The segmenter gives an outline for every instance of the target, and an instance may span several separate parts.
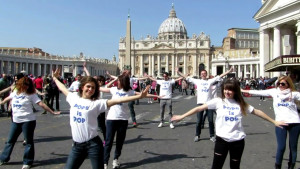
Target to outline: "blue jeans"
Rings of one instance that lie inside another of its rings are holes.
[[[28,165],[32,165],[34,160],[35,151],[34,148],[34,139],[33,141],[34,136],[34,132],[36,125],[36,121],[34,120],[35,121],[30,121],[22,123],[18,123],[12,122],[7,142],[6,141],[5,146],[2,153],[0,157],[0,161],[4,162],[8,162],[10,160],[10,156],[13,150],[15,144],[20,134],[23,132],[24,137],[26,142],[26,144],[23,157],[23,164]]]
[[[103,157],[103,146],[102,141],[99,136],[97,136],[87,142],[79,143],[74,142],[72,148],[71,152],[68,158],[65,168],[68,169],[78,169],[86,158],[87,157],[91,160],[91,164],[93,169],[102,169],[104,168]]]
[[[296,162],[297,156],[297,151],[298,141],[300,130],[300,123],[293,123],[295,124],[290,124],[287,126],[282,126],[283,128],[276,127],[275,130],[277,142],[276,165],[277,164],[282,164],[283,156],[285,151],[286,145],[287,132],[288,134],[289,132],[289,146],[290,150],[289,157],[289,162],[294,163]]]
[[[206,110],[206,114],[208,118],[209,123],[209,127],[210,137],[213,137],[215,135],[214,128],[213,118],[214,110]],[[200,136],[201,132],[201,127],[202,121],[204,124],[203,115],[204,111],[200,111],[202,112],[198,112],[197,115],[196,129],[196,133],[195,136]],[[198,104],[198,106],[200,106],[203,104]]]
[[[114,159],[118,159],[121,154],[122,148],[126,137],[126,133],[128,125],[128,120],[106,120],[106,128],[107,128],[105,144],[104,151],[104,163],[107,165],[110,157],[110,152],[112,148],[113,143],[115,134],[117,134],[116,137],[116,147],[114,157]]]

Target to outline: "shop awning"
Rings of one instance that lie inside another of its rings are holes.
[[[276,58],[266,64],[265,65],[265,70],[266,72],[281,71],[285,71],[291,69],[300,69],[300,55],[284,55]]]

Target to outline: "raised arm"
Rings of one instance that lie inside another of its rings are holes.
[[[177,81],[178,81],[184,78],[185,77],[180,77],[176,79],[174,80]]]
[[[118,78],[116,77],[118,76],[114,76],[109,73],[109,71],[106,71],[106,75],[114,79]]]
[[[182,115],[173,115],[173,118],[172,116],[171,121],[175,121],[178,122],[182,120],[186,117],[194,114],[201,111],[208,109],[208,106],[205,104],[202,105],[194,108]]]
[[[148,91],[150,87],[150,85],[148,85],[144,91],[139,95],[130,96],[126,97],[122,97],[114,99],[111,99],[107,101],[107,107],[110,107],[116,104],[120,104],[121,103],[132,101],[146,97],[148,93]]]
[[[83,65],[83,69],[86,74],[86,76],[90,76],[90,74],[87,68],[86,67],[86,62],[84,62]]]
[[[52,70],[52,74],[53,80],[56,84],[59,90],[66,96],[67,96],[69,92],[68,90],[63,83],[62,83],[57,79],[60,75],[60,69],[56,69],[56,70],[54,73]]]
[[[179,71],[178,67],[176,67],[175,70],[179,75],[185,78],[189,77],[187,76],[189,75],[184,75],[183,73]]]
[[[283,121],[276,121],[260,110],[256,109],[254,109],[252,113],[253,114],[263,119],[272,123],[276,126],[282,128],[282,126],[288,126],[288,124],[287,124]]]
[[[117,78],[115,78],[115,79],[111,81],[107,84],[106,85],[105,87],[108,88],[110,88],[113,83],[119,79]]]
[[[147,77],[151,80],[153,81],[157,81],[158,80],[148,75]]]
[[[233,65],[228,71],[220,75],[220,78],[222,78],[222,77],[227,75],[228,74],[233,71]]]

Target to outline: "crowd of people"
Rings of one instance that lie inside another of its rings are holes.
[[[286,76],[279,77],[275,83],[274,88],[269,90],[268,86],[272,80],[262,77],[256,80],[248,81],[240,79],[223,78],[233,70],[233,68],[222,74],[209,78],[206,70],[200,71],[200,79],[183,74],[176,68],[176,72],[181,76],[173,80],[167,72],[163,72],[163,77],[159,79],[146,74],[142,77],[133,77],[129,71],[123,71],[121,75],[112,75],[107,72],[107,78],[100,76],[91,77],[84,64],[85,77],[78,73],[71,83],[67,80],[63,80],[59,68],[51,76],[34,78],[30,75],[17,74],[12,82],[5,74],[0,81],[1,106],[7,103],[7,111],[11,108],[12,122],[10,131],[7,141],[0,157],[0,165],[8,164],[15,142],[23,131],[25,142],[25,148],[22,169],[29,169],[34,164],[34,132],[36,124],[36,117],[33,104],[40,106],[45,110],[42,114],[49,112],[53,114],[60,114],[59,103],[59,93],[64,94],[70,106],[70,122],[73,144],[65,166],[68,169],[80,168],[87,156],[90,160],[93,169],[107,169],[109,165],[110,153],[113,146],[113,142],[116,136],[115,152],[112,163],[112,168],[120,168],[119,160],[126,137],[129,115],[131,116],[133,128],[138,126],[134,106],[139,104],[138,100],[147,97],[149,105],[157,99],[160,107],[160,121],[157,127],[162,128],[165,120],[164,113],[169,113],[169,128],[174,129],[175,123],[190,115],[197,114],[196,128],[193,140],[196,142],[200,141],[201,130],[204,124],[206,115],[208,119],[210,139],[215,145],[212,169],[221,169],[229,151],[230,155],[230,169],[240,169],[241,159],[245,145],[245,134],[242,123],[242,118],[248,114],[254,114],[274,124],[277,142],[278,143],[276,155],[275,169],[281,168],[287,138],[289,134],[290,154],[288,164],[289,169],[294,169],[297,157],[297,149],[300,130],[300,119],[295,102],[300,100],[300,93],[296,90],[290,77]],[[172,109],[172,94],[176,88],[184,95],[197,95],[196,107],[181,115],[174,115]],[[275,116],[275,121],[265,113],[248,104],[244,99],[242,93],[247,93],[261,96],[262,101],[266,95],[272,97]],[[104,92],[112,95],[112,99],[103,99]],[[251,86],[253,82],[260,88],[246,88],[247,85]],[[217,97],[216,90],[221,89],[221,97]],[[103,134],[104,141],[99,137],[98,130]],[[52,108],[54,99],[56,100],[56,109]]]

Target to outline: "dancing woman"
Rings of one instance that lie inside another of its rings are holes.
[[[241,90],[242,92],[247,93],[263,96],[271,96],[273,99],[273,106],[275,114],[275,119],[278,121],[284,121],[289,125],[282,127],[276,127],[275,130],[277,142],[277,146],[276,159],[275,165],[276,169],[280,169],[282,164],[283,156],[285,151],[286,145],[287,134],[289,134],[289,147],[290,151],[289,156],[288,169],[294,169],[297,157],[297,151],[298,141],[300,130],[300,120],[299,116],[295,102],[296,100],[300,101],[300,93],[295,90],[295,87],[290,77],[288,76],[281,76],[277,81],[276,88],[265,90]]]
[[[3,100],[0,104],[3,104],[11,100],[12,109],[13,115],[10,132],[7,141],[0,157],[0,165],[6,163],[10,160],[10,156],[13,150],[15,144],[20,134],[23,132],[26,143],[25,148],[23,159],[23,165],[22,169],[29,169],[33,163],[34,159],[35,152],[34,147],[34,132],[36,125],[36,116],[33,111],[32,106],[33,102],[37,104],[45,110],[53,114],[60,114],[60,112],[53,112],[48,106],[43,103],[37,95],[34,85],[31,79],[27,77],[23,77],[16,82],[15,89],[8,97]]]

